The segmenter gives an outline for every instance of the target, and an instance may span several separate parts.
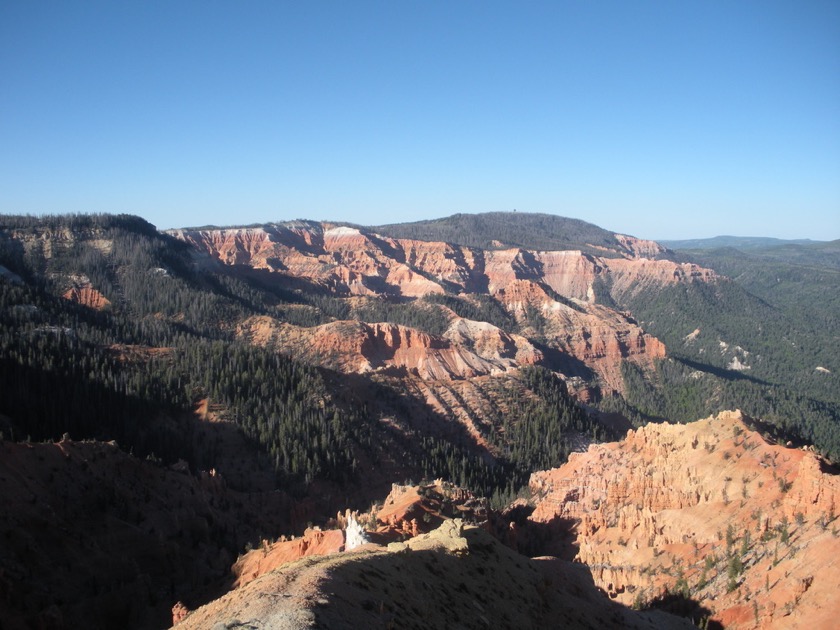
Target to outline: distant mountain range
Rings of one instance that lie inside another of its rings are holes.
[[[817,241],[809,239],[782,239],[767,237],[744,237],[723,235],[704,239],[660,240],[656,241],[670,249],[678,250],[691,249],[700,249],[704,250],[728,247],[743,250],[748,250],[787,245],[812,245],[824,243],[824,241]]]

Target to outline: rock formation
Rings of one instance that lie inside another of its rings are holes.
[[[303,536],[289,540],[283,540],[273,543],[264,540],[258,549],[251,550],[239,558],[231,570],[236,577],[233,587],[240,587],[245,585],[264,574],[280,566],[304,557],[324,555],[341,551],[345,544],[345,536],[343,531],[339,529],[333,530],[307,529]]]
[[[577,250],[541,252],[515,249],[485,251],[451,244],[387,238],[355,228],[310,222],[298,222],[285,225],[276,224],[255,228],[233,228],[198,230],[172,230],[170,234],[193,245],[198,251],[226,265],[239,265],[315,282],[339,295],[388,295],[415,297],[452,290],[469,293],[484,292],[492,294],[516,280],[529,280],[544,283],[563,297],[595,301],[594,283],[601,281],[608,289],[614,284],[619,292],[629,285],[642,286],[648,282],[715,281],[715,272],[691,264],[651,259],[665,251],[654,242],[616,235],[627,258],[599,258]]]
[[[379,510],[374,511],[373,515],[379,540],[389,540],[414,537],[422,533],[427,533],[438,526],[446,520],[458,517],[472,523],[484,523],[488,517],[487,500],[476,497],[469,491],[439,479],[431,483],[418,486],[393,484],[391,491]]]
[[[370,542],[366,533],[357,520],[348,509],[347,514],[347,524],[345,532],[345,549],[349,551],[361,546]]]
[[[834,559],[840,551],[836,516],[840,501],[840,477],[812,453],[767,442],[739,412],[728,412],[688,425],[650,425],[629,433],[622,442],[590,446],[586,453],[572,455],[566,466],[532,475],[530,486],[537,504],[529,520],[536,539],[549,542],[546,551],[573,557],[589,566],[596,584],[622,603],[642,605],[676,595],[693,600],[727,628],[831,627],[837,622],[831,602],[840,571]]]
[[[387,323],[368,323],[353,321],[341,321],[309,328],[305,328],[279,322],[269,317],[262,316],[248,319],[238,327],[238,334],[258,345],[269,345],[296,356],[308,358],[312,362],[350,373],[364,373],[392,368],[403,369],[426,380],[459,379],[501,372],[537,362],[541,355],[524,337],[508,334],[488,324],[457,320],[445,337],[436,337],[409,327]],[[478,349],[470,350],[465,342],[465,331],[476,331]]]
[[[191,611],[189,609],[183,602],[179,601],[172,607],[172,624],[173,626],[177,624],[188,616]]]
[[[615,238],[632,257],[637,258],[654,258],[665,253],[667,250],[655,241],[640,239],[631,236],[619,234],[614,234]]]
[[[487,517],[486,501],[475,497],[470,492],[441,480],[422,486],[405,486],[394,484],[382,507],[361,515],[348,510],[333,523],[344,528],[324,530],[309,527],[301,537],[282,538],[274,542],[262,540],[258,547],[240,556],[231,568],[233,576],[232,589],[239,589],[267,573],[306,557],[330,555],[363,547],[373,541],[382,544],[410,539],[443,527],[431,538],[452,551],[465,546],[465,542],[459,538],[464,519],[472,523],[483,522]],[[189,610],[179,601],[173,609],[173,624],[186,617]],[[369,531],[361,525],[362,520],[373,528]],[[408,545],[426,545],[422,540]],[[452,521],[456,513],[461,517]]]
[[[544,338],[549,345],[562,351],[596,372],[600,377],[600,385],[604,391],[623,391],[620,367],[622,360],[631,360],[650,369],[654,360],[665,356],[666,349],[662,342],[647,333],[628,315],[604,306],[575,299],[560,301],[550,296],[540,284],[527,280],[516,280],[497,292],[496,297],[532,335]]]
[[[97,310],[101,310],[112,304],[104,295],[94,288],[89,279],[85,276],[71,278],[72,284],[63,294],[64,298],[70,300]]]

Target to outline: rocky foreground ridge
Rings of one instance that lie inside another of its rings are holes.
[[[756,431],[754,423],[739,412],[727,412],[687,425],[652,424],[631,432],[620,442],[590,446],[586,453],[573,454],[566,466],[532,475],[530,486],[537,505],[528,520],[549,551],[587,564],[597,585],[618,602],[639,606],[678,595],[692,606],[710,611],[712,619],[727,628],[836,628],[836,587],[840,574],[840,525],[835,519],[840,503],[840,475],[812,452],[773,443]]]
[[[366,532],[352,544],[342,530],[310,530],[301,538],[268,543],[241,557],[233,567],[233,588],[227,595],[191,613],[176,608],[177,628],[199,628],[237,621],[267,628],[352,627],[557,627],[678,627],[687,619],[704,627],[743,628],[835,628],[834,588],[840,575],[840,535],[834,513],[840,496],[840,475],[809,451],[776,444],[762,436],[754,422],[737,412],[725,412],[689,425],[651,425],[630,433],[622,442],[594,445],[559,468],[532,475],[532,503],[519,500],[501,514],[488,513],[485,504],[465,491],[442,482],[418,487],[396,486],[385,502],[368,513],[339,515],[335,527],[361,523]]]
[[[179,630],[219,627],[253,627],[281,630],[312,628],[489,628],[493,627],[530,628],[565,626],[584,628],[622,627],[631,628],[690,628],[689,622],[660,611],[638,612],[609,601],[594,587],[584,567],[553,558],[528,559],[502,544],[483,527],[474,524],[477,518],[486,517],[481,502],[463,490],[441,482],[419,487],[395,486],[385,503],[367,515],[350,514],[341,522],[348,530],[309,531],[300,539],[272,543],[246,554],[234,565],[235,587],[221,598],[191,612],[179,603],[173,610],[173,622]],[[351,531],[358,517],[369,530],[351,545]]]

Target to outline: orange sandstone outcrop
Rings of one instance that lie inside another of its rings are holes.
[[[455,516],[475,522],[483,522],[487,517],[486,500],[477,498],[468,491],[441,480],[422,486],[403,486],[395,484],[381,507],[361,516],[348,510],[344,515],[340,514],[334,522],[347,529],[307,529],[303,536],[289,540],[284,537],[273,543],[263,540],[260,547],[249,551],[238,558],[232,569],[234,579],[232,590],[241,589],[266,574],[310,556],[327,556],[347,551],[349,553],[358,547],[376,548],[376,544],[368,545],[368,535],[379,545],[398,540],[403,541],[431,532]],[[374,528],[358,540],[361,544],[351,545],[350,527],[362,531],[359,522],[366,522]],[[185,619],[191,612],[179,601],[172,609],[174,626]]]
[[[242,322],[237,333],[259,345],[269,345],[277,349],[341,371],[359,373],[391,368],[404,369],[423,378],[432,380],[474,377],[478,375],[504,372],[524,364],[532,364],[541,358],[540,353],[522,337],[508,335],[497,328],[489,329],[479,326],[484,334],[480,336],[479,349],[475,352],[449,339],[458,339],[459,333],[474,324],[463,322],[453,329],[450,338],[436,337],[409,327],[386,323],[367,323],[355,321],[341,321],[310,328],[303,328],[279,322],[268,317],[255,317]]]
[[[405,253],[395,247],[393,241],[366,234],[355,228],[306,223],[299,227],[271,226],[244,229],[176,230],[171,233],[227,265],[243,265],[256,269],[262,269],[293,277],[310,280],[340,294],[351,295],[397,295],[413,297],[434,293],[444,293],[443,288],[405,264]]]
[[[397,535],[410,538],[435,529],[447,518],[459,517],[474,523],[484,523],[488,517],[487,503],[485,499],[478,498],[467,490],[439,479],[431,483],[418,486],[393,484],[392,489],[380,508],[374,511],[377,527],[376,532],[387,537]]]
[[[603,388],[608,391],[623,391],[623,384],[620,368],[622,360],[631,360],[650,368],[654,360],[665,356],[665,345],[655,337],[647,333],[627,315],[601,305],[573,299],[563,302],[557,301],[548,294],[542,286],[532,281],[517,280],[497,292],[496,296],[517,319],[535,334],[544,336],[550,346],[557,348],[574,357],[596,371],[601,378]],[[534,330],[538,325],[542,330]]]
[[[840,574],[840,540],[835,519],[840,504],[840,477],[811,452],[770,444],[737,412],[723,412],[717,416],[687,425],[650,425],[629,433],[623,442],[590,446],[586,453],[572,454],[566,466],[532,475],[530,486],[538,501],[530,521],[561,535],[572,535],[553,549],[556,554],[576,550],[576,559],[590,566],[595,583],[624,604],[642,604],[676,592],[697,601],[727,628],[836,628],[835,590]]]
[[[342,321],[306,328],[284,323],[267,316],[257,316],[244,321],[238,327],[237,334],[255,344],[271,347],[321,365],[349,373],[363,373],[380,370],[403,369],[425,380],[449,380],[503,373],[523,366],[538,364],[543,360],[543,353],[524,336],[507,333],[492,324],[454,317],[443,337],[434,336],[409,327],[394,324]],[[665,345],[647,333],[626,315],[597,304],[575,303],[570,306],[551,299],[539,285],[529,281],[516,281],[496,296],[524,326],[533,326],[531,319],[535,311],[542,322],[544,335],[551,346],[587,365],[599,375],[602,388],[607,391],[622,391],[621,360],[630,360],[650,368],[654,360],[665,356]],[[531,327],[531,334],[540,334]]]
[[[528,559],[503,546],[483,529],[468,526],[460,518],[444,520],[438,528],[404,542],[394,542],[385,547],[365,545],[347,552],[304,558],[277,568],[201,607],[182,620],[176,628],[184,630],[240,625],[270,629],[313,628],[468,628],[477,630],[490,627],[515,628],[571,627],[576,628],[691,628],[687,621],[659,611],[633,611],[608,600],[595,588],[583,567],[551,559]]]
[[[659,255],[665,253],[666,249],[654,241],[642,239],[626,235],[618,234],[614,234],[616,239],[629,254],[635,258],[654,258]]]
[[[712,283],[718,280],[717,274],[712,270],[701,267],[693,263],[678,263],[667,260],[653,260],[644,258],[629,260],[618,258],[618,259],[601,259],[605,271],[603,275],[607,284],[610,295],[618,301],[622,301],[633,295],[637,294],[648,288],[656,288],[678,283],[689,283],[693,282]]]
[[[183,602],[179,601],[172,607],[172,624],[173,626],[177,624],[187,617],[191,611],[189,609]]]
[[[323,531],[311,529],[307,529],[303,536],[299,538],[271,543],[263,541],[261,548],[252,550],[240,557],[231,569],[236,577],[234,588],[242,587],[265,573],[273,570],[287,563],[292,562],[304,557],[315,555],[325,555],[338,552],[343,549],[345,541],[344,533],[341,529]]]
[[[538,363],[542,358],[542,353],[526,338],[520,335],[510,334],[499,328],[486,322],[458,318],[454,318],[450,326],[444,334],[445,338],[458,345],[465,347],[470,347],[472,352],[482,358],[500,365],[507,365],[511,359],[520,366]]]
[[[101,310],[112,304],[103,294],[93,287],[89,279],[85,277],[71,278],[72,282],[71,286],[61,295],[66,299],[97,310]]]

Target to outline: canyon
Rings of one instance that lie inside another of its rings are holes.
[[[489,233],[475,218],[478,246],[419,238],[416,226],[373,228],[307,221],[251,227],[182,229],[161,233],[137,217],[85,216],[10,219],[0,226],[0,368],[6,386],[0,405],[0,500],[9,507],[0,517],[0,615],[4,627],[185,627],[346,627],[547,626],[563,622],[580,627],[831,627],[830,586],[835,580],[837,471],[822,454],[831,443],[831,400],[800,400],[768,377],[768,349],[710,321],[755,304],[726,277],[650,242],[574,223],[578,241],[566,234]],[[786,419],[719,411],[738,394],[749,404],[788,401]],[[807,377],[828,388],[837,372],[830,356],[819,354],[822,372],[809,365]],[[791,383],[812,385],[790,369]],[[696,422],[698,407],[716,415]],[[512,227],[522,217],[495,217]]]

